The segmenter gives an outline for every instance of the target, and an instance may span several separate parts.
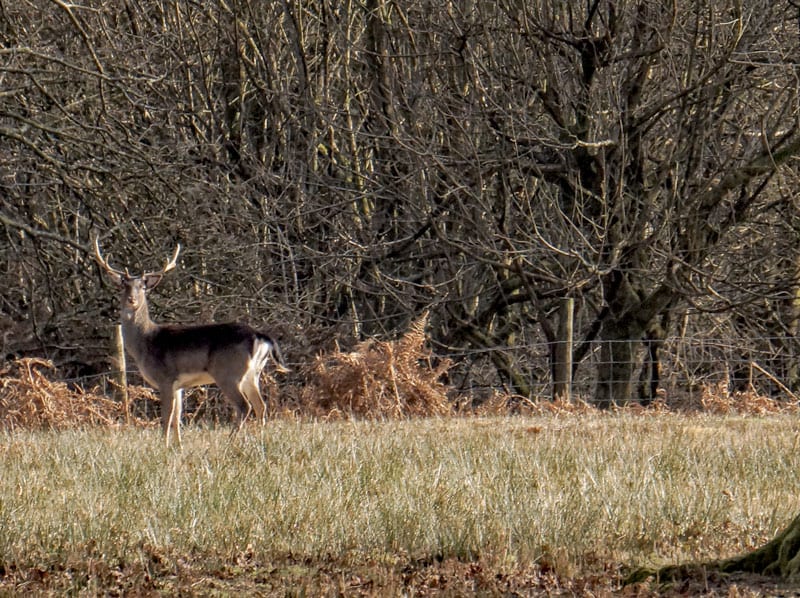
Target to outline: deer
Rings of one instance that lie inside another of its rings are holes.
[[[270,335],[239,322],[203,324],[165,324],[154,322],[149,313],[147,296],[176,265],[181,248],[180,243],[161,271],[145,272],[139,277],[112,267],[102,254],[97,236],[94,242],[95,258],[105,273],[120,290],[122,335],[126,352],[133,358],[144,380],[159,392],[161,407],[161,423],[166,446],[170,446],[170,436],[172,431],[181,447],[180,425],[184,388],[215,384],[237,412],[237,420],[230,437],[240,432],[251,411],[262,426],[266,423],[266,405],[259,388],[260,374],[270,360],[274,361],[276,371],[287,373],[279,347]]]

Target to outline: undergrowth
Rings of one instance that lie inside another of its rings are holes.
[[[426,345],[425,327],[428,317],[424,313],[398,341],[366,340],[350,351],[333,350],[300,369],[298,381],[280,385],[269,373],[262,374],[262,383],[271,398],[271,419],[372,419],[383,420],[454,415],[499,416],[514,414],[529,415],[598,413],[597,409],[584,401],[538,400],[497,392],[479,404],[472,406],[443,382],[451,364],[447,359],[437,359]],[[128,406],[110,398],[98,387],[88,388],[60,381],[58,370],[51,362],[36,358],[22,358],[6,363],[0,371],[0,427],[7,429],[65,429],[90,426],[117,427],[124,425],[139,427],[153,426],[159,410],[158,398],[151,389],[130,385]],[[722,415],[739,414],[798,413],[798,402],[762,396],[754,392],[731,393],[722,384],[705,386],[698,399],[668,404],[661,399],[645,409],[634,402],[614,410],[631,413],[700,412]],[[195,391],[187,402],[196,406],[187,410],[189,420],[201,415],[214,421],[225,415],[225,403],[209,401],[207,393]]]

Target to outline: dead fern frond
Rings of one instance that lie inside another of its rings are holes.
[[[0,429],[61,429],[97,426],[116,426],[125,421],[124,405],[92,390],[87,391],[78,386],[70,386],[63,382],[56,380],[57,370],[52,362],[37,358],[21,358],[8,363],[0,372]],[[147,422],[137,419],[135,423],[144,426]]]
[[[317,357],[310,373],[310,380],[303,392],[306,405],[313,405],[317,415],[328,417],[396,418],[419,416],[445,415],[453,412],[453,407],[448,397],[448,387],[440,381],[451,365],[447,359],[432,367],[433,355],[425,346],[426,341],[425,330],[428,316],[427,312],[411,324],[408,331],[397,341],[381,341],[370,339],[359,344],[352,352],[344,353],[337,349],[330,354]]]

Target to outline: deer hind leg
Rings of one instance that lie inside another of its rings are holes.
[[[266,404],[260,392],[259,385],[259,374],[251,369],[245,375],[239,384],[239,390],[243,393],[252,409],[259,424],[263,426],[266,422]]]
[[[246,397],[254,412],[257,420],[262,426],[266,423],[266,410],[267,406],[261,394],[259,386],[260,374],[276,348],[273,342],[264,336],[257,336],[250,351],[247,367],[239,383],[239,388]]]
[[[235,409],[237,413],[237,421],[232,434],[233,436],[240,431],[244,424],[251,410],[251,406],[247,398],[240,389],[238,384],[231,382],[220,383],[218,380],[218,386],[228,401]]]

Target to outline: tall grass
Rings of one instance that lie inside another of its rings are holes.
[[[187,429],[182,450],[166,449],[157,431],[137,429],[7,433],[0,437],[0,564],[5,570],[88,559],[119,564],[180,558],[232,564],[243,557],[265,561],[283,557],[375,560],[440,558],[489,559],[511,565],[546,559],[567,570],[579,568],[592,559],[639,563],[727,556],[764,542],[800,510],[800,459],[797,421],[787,416],[764,417],[594,416],[558,418],[436,419],[374,423],[305,423],[278,421],[229,441],[227,430]]]

